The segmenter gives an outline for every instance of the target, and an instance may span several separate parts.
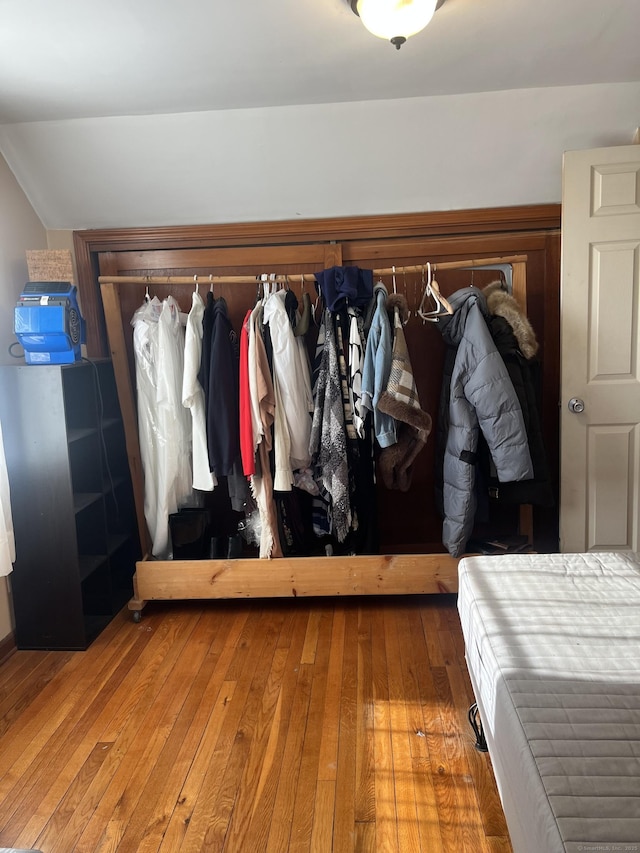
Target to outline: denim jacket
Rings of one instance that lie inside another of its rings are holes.
[[[376,306],[367,339],[362,377],[362,407],[373,412],[375,436],[381,448],[389,447],[397,442],[395,418],[380,411],[377,406],[380,395],[386,390],[392,361],[392,335],[390,323],[386,308],[387,290],[383,282],[378,282],[373,290]]]

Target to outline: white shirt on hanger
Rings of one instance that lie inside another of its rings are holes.
[[[198,377],[202,354],[204,302],[198,293],[194,291],[192,297],[192,308],[188,315],[185,335],[184,366],[182,389],[182,405],[191,411],[192,427],[192,448],[193,488],[203,491],[212,491],[217,484],[215,476],[210,470],[206,433],[205,400],[204,390],[199,382]]]
[[[184,360],[186,316],[181,314],[178,303],[170,295],[162,302],[162,309],[158,323],[159,330],[158,343],[158,377],[157,396],[161,437],[160,450],[164,457],[164,464],[161,469],[166,477],[166,481],[161,487],[159,498],[163,502],[162,511],[167,517],[189,500],[192,494],[192,476],[190,460],[191,442],[191,418],[182,405],[182,385],[184,370]]]
[[[152,552],[157,555],[155,542],[160,541],[157,528],[157,497],[160,459],[158,453],[159,435],[157,417],[157,376],[158,320],[162,307],[160,301],[155,297],[150,301],[145,301],[136,311],[131,321],[134,330],[133,339],[136,379],[139,442],[144,479],[144,513],[153,545]],[[166,537],[163,544],[167,549]]]
[[[162,303],[155,297],[138,308],[133,318],[140,444],[145,483],[145,516],[152,541],[152,552],[154,556],[166,558],[171,555],[168,515],[177,511],[179,505],[187,501],[192,493],[192,477],[189,459],[190,445],[190,418],[181,401],[181,388],[184,369],[184,330],[178,304],[171,296]]]
[[[304,339],[295,337],[284,303],[286,291],[282,290],[275,293],[266,300],[264,308],[264,322],[269,323],[273,352],[273,369],[289,435],[291,468],[295,470],[308,467],[311,460],[309,451],[313,406],[309,362]]]

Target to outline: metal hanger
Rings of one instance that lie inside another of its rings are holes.
[[[473,278],[474,270],[486,270],[499,272],[503,283],[503,287],[509,294],[513,294],[513,265],[510,263],[498,263],[485,265],[479,264],[469,267],[462,267],[459,269],[471,271],[471,286],[474,287]]]

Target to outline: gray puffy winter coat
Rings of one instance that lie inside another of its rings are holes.
[[[485,297],[478,289],[470,287],[458,291],[448,298],[455,312],[439,320],[438,325],[445,341],[455,353],[449,383],[445,374],[439,419],[446,432],[443,465],[443,543],[453,557],[462,556],[473,529],[476,506],[475,487],[475,467],[479,430],[481,429],[491,453],[500,483],[532,478],[533,470],[522,411],[511,380],[490,333],[484,317],[488,315]]]

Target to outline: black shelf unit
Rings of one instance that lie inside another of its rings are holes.
[[[0,365],[0,408],[11,491],[17,560],[10,578],[16,624],[16,643],[19,649],[84,650],[132,596],[132,579],[140,549],[123,429],[112,365],[108,358],[65,365]]]

